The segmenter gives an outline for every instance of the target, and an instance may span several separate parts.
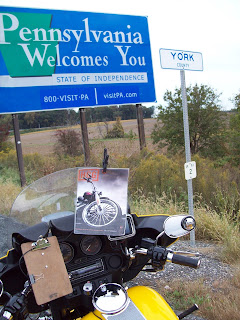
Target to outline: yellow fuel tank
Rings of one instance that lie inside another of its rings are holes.
[[[147,320],[178,320],[178,318],[174,312],[168,304],[161,295],[154,290],[148,287],[142,286],[137,286],[131,288],[127,290],[130,298],[142,314]],[[95,320],[98,318],[91,312],[82,318],[82,320]],[[94,312],[100,319],[105,320],[105,319],[99,311],[95,310]]]

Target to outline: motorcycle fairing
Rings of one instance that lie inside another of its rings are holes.
[[[135,212],[132,216],[135,224],[136,231],[141,235],[140,238],[146,237],[155,238],[164,230],[163,226],[165,221],[169,216],[170,215],[146,215],[138,216]],[[175,238],[171,238],[164,234],[159,240],[158,244],[162,246],[168,246],[175,242],[176,240]]]
[[[128,294],[131,299],[139,309],[146,318],[148,320],[157,320],[161,319],[168,320],[178,320],[178,318],[174,312],[168,304],[160,294],[159,294],[154,290],[148,287],[142,286],[136,286],[138,287],[133,287],[129,289],[128,290]]]
[[[48,235],[49,227],[47,223],[43,222],[40,223],[30,227],[27,227],[19,231],[12,234],[12,242],[13,248],[17,250],[20,254],[21,253],[20,246],[23,243],[28,242],[32,242],[37,241],[40,235],[44,237],[45,237]]]
[[[135,223],[136,229],[143,229],[148,228],[156,230],[157,233],[159,233],[163,231],[163,227],[164,221],[170,216],[168,215],[151,215],[153,216],[148,215],[144,216],[146,215],[138,216],[136,213],[132,214]]]

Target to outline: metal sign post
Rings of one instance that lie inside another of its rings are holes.
[[[191,162],[190,140],[189,129],[188,113],[187,102],[186,86],[185,79],[185,71],[180,69],[181,85],[182,102],[183,110],[183,119],[184,129],[185,149],[186,163]],[[192,179],[188,179],[187,181],[188,195],[188,202],[189,214],[194,217],[193,200],[193,194]],[[190,244],[191,246],[195,246],[195,230],[194,230],[190,232]]]
[[[194,217],[193,194],[192,179],[196,177],[196,166],[195,162],[191,162],[190,138],[189,131],[188,111],[187,104],[187,99],[185,77],[185,70],[196,71],[203,71],[203,65],[202,54],[198,52],[185,51],[181,50],[165,49],[160,49],[160,61],[162,69],[167,69],[180,70],[181,84],[182,103],[183,109],[183,122],[184,128],[185,150],[186,159],[185,168],[185,177],[187,181],[188,195],[188,202],[189,214]],[[195,247],[195,231],[193,230],[190,234],[190,245]]]

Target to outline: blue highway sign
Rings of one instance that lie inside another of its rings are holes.
[[[69,108],[152,102],[156,101],[152,64],[150,43],[147,17],[122,15],[38,9],[4,7],[0,7],[0,113],[11,113]]]

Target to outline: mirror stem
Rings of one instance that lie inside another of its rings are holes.
[[[158,240],[163,236],[165,232],[163,231],[156,237],[155,242],[154,244],[157,245]]]

